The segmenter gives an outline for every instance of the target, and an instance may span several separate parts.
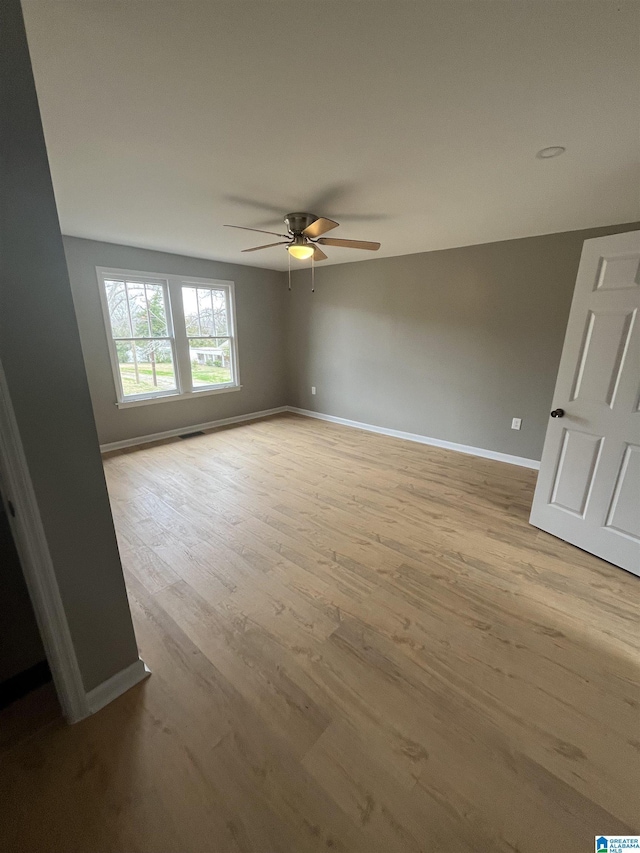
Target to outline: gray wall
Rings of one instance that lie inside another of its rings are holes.
[[[0,5],[0,77],[2,81],[0,161],[2,190],[0,196],[0,360],[3,365],[40,513],[85,687],[91,689],[137,659],[137,651],[113,527],[51,181],[19,0],[4,0]]]
[[[357,421],[539,460],[541,453],[583,240],[588,238],[639,227],[631,224],[381,259],[316,268],[316,293],[310,293],[309,270],[295,272],[288,321],[289,404]],[[523,418],[522,431],[510,430],[512,416]],[[317,395],[312,397],[310,387],[316,385]]]
[[[84,356],[100,443],[104,444],[286,405],[286,371],[284,338],[286,321],[287,291],[282,274],[278,272],[70,237],[64,237],[64,243]],[[122,409],[115,407],[116,394],[96,274],[96,266],[228,280],[235,282],[241,390],[188,400],[184,399]]]

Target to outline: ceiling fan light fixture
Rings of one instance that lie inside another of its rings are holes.
[[[566,147],[562,146],[550,146],[545,148],[544,148],[537,152],[536,158],[541,159],[549,159],[554,158],[561,155],[566,151]]]
[[[289,253],[295,258],[299,260],[306,260],[312,257],[315,251],[315,247],[313,245],[298,243],[293,243],[287,247]]]
[[[329,259],[320,246],[333,246],[351,249],[362,249],[374,251],[380,249],[380,243],[371,241],[327,238],[322,235],[338,227],[339,223],[330,219],[303,212],[287,214],[284,219],[288,233],[286,234],[243,226],[231,225],[224,226],[253,232],[264,233],[287,239],[280,241],[245,249],[241,252],[251,252],[263,250],[277,246],[286,245],[289,254],[297,260],[303,261],[311,259],[315,262],[319,262]]]

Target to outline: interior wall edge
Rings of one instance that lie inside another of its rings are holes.
[[[88,715],[88,708],[83,681],[56,574],[43,526],[37,499],[31,479],[3,368],[0,361],[0,460],[7,499],[11,500],[16,511],[11,526],[23,573],[55,686],[64,715],[69,722],[76,722]]]
[[[21,475],[28,478],[32,492],[32,510],[37,512],[42,531],[41,544],[50,559],[49,571],[69,633],[67,656],[76,674],[73,690],[82,695],[139,657],[109,502],[65,256],[20,1],[6,0],[0,4],[0,76],[2,80],[0,152],[0,211],[2,250],[0,297],[0,357],[23,456]],[[32,598],[42,634],[48,614],[40,610]],[[30,544],[35,541],[31,528],[25,530]]]

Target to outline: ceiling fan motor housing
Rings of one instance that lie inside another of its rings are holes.
[[[316,215],[302,212],[294,212],[286,215],[284,220],[288,230],[295,235],[299,234],[313,222],[319,218]]]

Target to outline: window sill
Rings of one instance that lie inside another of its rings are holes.
[[[167,394],[152,397],[121,401],[116,402],[115,405],[120,409],[128,408],[152,404],[165,403],[178,400],[193,400],[200,397],[236,391],[241,390],[242,385],[232,385],[223,387],[208,389],[186,393]]]

